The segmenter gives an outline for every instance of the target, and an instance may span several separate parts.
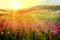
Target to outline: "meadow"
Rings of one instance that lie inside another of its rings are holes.
[[[34,11],[24,12],[26,13],[21,13],[17,11],[15,11],[8,13],[5,15],[6,14],[1,14],[0,17],[0,40],[60,40],[60,11],[44,10],[32,10]]]

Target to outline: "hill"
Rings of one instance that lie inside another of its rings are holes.
[[[9,18],[13,20],[20,21],[39,21],[45,19],[52,20],[53,21],[60,20],[59,18],[60,18],[59,14],[60,16],[60,12],[59,9],[60,11],[59,7],[60,9],[59,5],[55,6],[55,5],[50,6],[52,5],[39,5],[37,6],[25,9],[15,10],[6,10],[0,9],[0,16],[1,14],[4,18],[8,19]],[[59,11],[59,12],[58,13],[58,11]]]

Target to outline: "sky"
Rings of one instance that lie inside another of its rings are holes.
[[[55,4],[60,3],[60,0],[0,0],[0,9],[17,9],[21,8],[19,9],[27,8],[38,5],[47,4]]]
[[[46,0],[46,2],[45,3],[54,5],[55,4],[60,4],[60,0]]]

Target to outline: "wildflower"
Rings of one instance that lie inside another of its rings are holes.
[[[2,28],[0,26],[0,32],[2,32]]]
[[[51,33],[55,35],[58,34],[59,30],[57,29],[51,29],[50,32]]]
[[[60,21],[58,21],[57,23],[56,21],[56,25],[60,30]]]

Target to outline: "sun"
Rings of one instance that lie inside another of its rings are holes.
[[[21,4],[17,2],[13,2],[11,5],[11,6],[13,9],[17,9],[21,7]]]

